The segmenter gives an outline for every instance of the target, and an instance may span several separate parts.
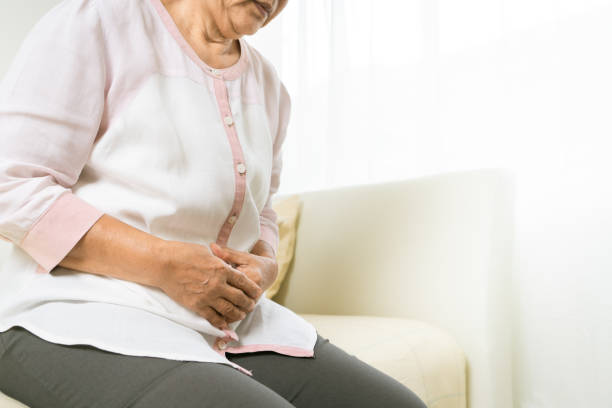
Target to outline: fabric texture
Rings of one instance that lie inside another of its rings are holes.
[[[328,339],[347,353],[355,355],[375,368],[395,378],[418,395],[429,408],[467,408],[466,386],[467,382],[467,362],[465,354],[453,337],[444,330],[419,320],[393,317],[304,314],[300,315],[317,327],[318,334]]]
[[[192,361],[222,363],[252,375],[226,358],[224,353],[268,350],[293,356],[312,357],[316,336],[315,327],[291,311],[262,295],[252,312],[223,332],[157,288],[62,267],[58,264],[103,213],[162,239],[208,245],[213,242],[247,252],[261,239],[278,251],[278,229],[271,201],[279,186],[282,163],[282,149],[290,114],[290,97],[272,65],[242,38],[238,62],[224,69],[212,68],[201,60],[182,35],[160,0],[64,0],[45,14],[29,32],[0,86],[0,234],[14,244],[0,275],[0,332],[20,325],[48,341],[63,344],[86,344],[117,353]]]
[[[424,408],[423,402],[410,390],[392,378],[342,350],[325,338],[318,335],[315,347],[316,359],[303,359],[284,356],[268,351],[228,356],[233,361],[253,371],[254,377],[245,376],[226,366],[218,364],[176,361],[156,358],[128,356],[108,352],[85,345],[66,346],[47,342],[19,326],[0,334],[0,390],[33,408],[124,408],[209,407],[222,408],[253,407],[278,408],[301,407],[307,408],[380,407]]]
[[[279,231],[279,245],[276,256],[278,267],[278,274],[273,284],[266,290],[265,294],[268,298],[272,299],[279,290],[286,276],[295,252],[295,246],[298,224],[298,220],[302,205],[299,195],[292,195],[292,196],[274,201],[273,208],[278,218],[277,223]]]

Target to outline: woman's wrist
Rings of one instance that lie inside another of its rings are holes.
[[[161,239],[155,242],[152,251],[153,256],[157,261],[155,263],[156,267],[152,269],[151,277],[152,285],[163,290],[165,283],[172,271],[173,266],[173,262],[176,258],[176,242],[171,240],[165,240]]]

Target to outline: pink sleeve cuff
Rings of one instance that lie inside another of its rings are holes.
[[[261,222],[261,231],[259,239],[264,241],[268,243],[272,248],[274,252],[274,256],[276,256],[278,251],[278,228],[276,225],[272,226],[267,223]]]
[[[37,272],[48,273],[61,262],[85,234],[104,213],[76,196],[71,191],[61,195],[36,222],[19,245],[25,251],[39,264]]]

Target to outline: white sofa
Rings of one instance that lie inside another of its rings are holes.
[[[285,282],[274,300],[292,309],[314,324],[319,333],[347,351],[392,376],[416,392],[430,408],[511,408],[511,352],[508,298],[502,294],[511,289],[511,273],[514,261],[513,236],[514,177],[504,169],[483,169],[479,170],[440,174],[402,181],[302,193],[303,207],[299,222],[295,256]],[[17,403],[0,394],[0,407],[23,407]]]

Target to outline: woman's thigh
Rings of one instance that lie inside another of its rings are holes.
[[[48,342],[20,327],[15,327],[0,334],[0,390],[6,394],[33,408],[97,408],[161,408],[252,407],[289,408],[293,406],[279,395],[250,377],[227,365],[216,363],[187,362],[148,357],[130,356],[109,352],[85,345],[62,345]]]
[[[318,335],[315,347],[315,358],[290,357],[267,351],[244,354],[225,354],[229,359],[247,369],[252,370],[253,377],[259,382],[278,393],[296,407],[303,408],[386,407],[427,408],[421,399],[411,390],[391,377],[369,365],[331,343],[328,339]]]

